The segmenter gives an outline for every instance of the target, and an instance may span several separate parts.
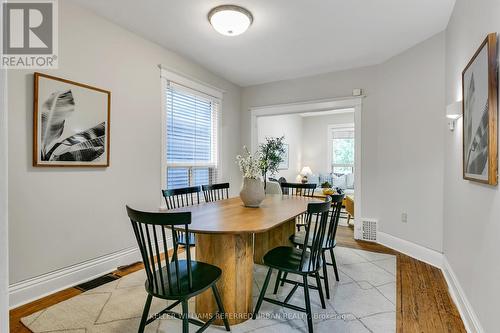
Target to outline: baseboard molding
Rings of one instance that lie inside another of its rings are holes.
[[[443,254],[439,252],[414,243],[404,240],[382,232],[377,232],[377,242],[385,246],[407,255],[436,267],[442,269],[443,259]]]
[[[132,247],[80,263],[51,272],[13,284],[9,285],[9,307],[12,309],[64,289],[74,286],[115,270],[118,266],[129,264],[140,260],[140,253],[137,247]]]
[[[455,274],[446,257],[447,256],[443,256],[443,266],[442,270],[448,286],[450,294],[458,309],[467,332],[472,333],[483,333],[484,331],[482,327],[476,314],[467,298],[465,293],[462,288]]]

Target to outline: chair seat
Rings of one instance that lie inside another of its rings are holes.
[[[189,298],[202,292],[212,286],[220,277],[222,273],[221,269],[215,266],[205,263],[191,260],[192,288],[189,288],[188,281],[187,260],[179,260],[179,290],[178,287],[175,266],[175,262],[173,262],[169,265],[170,270],[171,286],[168,285],[168,278],[167,267],[163,266],[162,267],[161,273],[165,282],[163,289],[161,285],[157,289],[153,281],[151,286],[147,280],[145,285],[146,289],[150,294],[156,297],[167,299],[176,299]],[[160,276],[160,271],[156,270],[156,281],[161,281]]]
[[[303,251],[292,247],[281,246],[273,249],[269,251],[264,255],[263,260],[264,264],[270,267],[283,271],[300,274],[309,274],[318,270],[318,268],[322,266],[321,258],[318,258],[318,267],[313,267],[313,264],[310,265],[311,258],[310,257],[310,252],[306,251],[303,264],[300,267],[301,257]]]
[[[305,241],[305,232],[298,232],[300,233],[296,233],[289,238],[292,243],[297,246],[304,245]],[[336,246],[336,240],[333,241],[333,243],[325,238],[322,248],[324,249],[328,249],[333,248]],[[310,238],[307,245],[309,248],[312,244],[312,239]]]
[[[178,242],[177,240],[178,245],[185,246],[186,246],[187,242],[186,241],[186,236],[185,232],[178,232]],[[189,242],[190,246],[195,246],[195,236],[193,233],[189,233]]]

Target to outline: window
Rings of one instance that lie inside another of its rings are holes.
[[[165,110],[163,144],[164,149],[162,159],[162,188],[172,189],[184,187],[215,183],[218,175],[218,154],[217,143],[218,115],[220,103],[220,99],[170,80],[166,79],[165,83],[164,100]]]
[[[333,173],[343,174],[354,173],[355,140],[354,137],[354,127],[352,126],[332,126],[329,128],[330,132],[331,161],[330,166]]]

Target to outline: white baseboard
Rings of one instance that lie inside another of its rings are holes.
[[[9,306],[11,309],[41,298],[53,293],[79,284],[90,280],[115,270],[119,266],[133,263],[140,260],[140,253],[137,247],[127,248],[114,253],[93,259],[67,267],[16,283],[9,285]]]
[[[419,260],[441,269],[442,267],[443,254],[439,252],[414,243],[404,240],[382,232],[377,232],[377,242],[385,246]]]
[[[484,331],[475,312],[472,307],[465,294],[457,278],[446,257],[447,256],[443,256],[443,268],[442,270],[448,286],[450,294],[458,309],[467,332],[472,333],[483,333]]]

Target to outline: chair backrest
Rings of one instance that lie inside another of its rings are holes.
[[[188,234],[188,226],[191,222],[191,212],[180,212],[176,213],[166,212],[144,212],[132,209],[128,206],[126,207],[141,254],[143,261],[150,291],[155,294],[165,294],[167,290],[171,293],[175,290],[181,292],[181,269],[178,258],[177,251],[178,247],[174,227],[181,229]],[[188,281],[188,287],[192,290],[192,272],[190,251],[187,249],[186,254],[187,259],[186,266],[182,265],[182,269],[187,269]],[[172,239],[174,243],[173,252],[170,259],[168,252],[167,236],[168,232],[172,232]],[[189,250],[189,237],[186,237],[187,247]],[[161,255],[162,251],[164,255],[164,264],[163,265]]]
[[[343,200],[345,196],[344,194],[335,194],[327,197],[331,197],[331,206],[330,219],[325,244],[328,246],[333,247],[335,240],[337,230],[341,211],[342,207]]]
[[[228,183],[218,183],[220,184],[202,185],[202,188],[204,196],[206,202],[211,202],[219,200],[228,199],[229,197],[229,192],[230,184]]]
[[[281,187],[279,183],[274,181],[268,181],[265,188],[265,192],[266,194],[277,195],[282,195],[283,193]]]
[[[281,186],[283,194],[297,196],[305,196],[312,197],[317,186],[317,184],[309,183],[289,183],[283,182],[285,183],[281,183]]]
[[[307,253],[309,252],[309,260],[307,269],[312,270],[318,269],[320,266],[322,254],[322,250],[326,235],[327,232],[328,218],[331,205],[331,198],[327,197],[325,202],[309,203],[308,206],[306,216],[306,229],[305,240],[310,240],[310,246],[302,246],[303,251],[301,258],[301,267],[305,268],[304,266],[305,262],[304,261]]]
[[[200,192],[201,190],[199,186],[192,186],[194,187],[189,187],[167,190],[162,190],[163,195],[168,209],[173,209],[182,207],[189,206],[200,203]]]

